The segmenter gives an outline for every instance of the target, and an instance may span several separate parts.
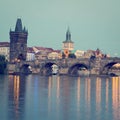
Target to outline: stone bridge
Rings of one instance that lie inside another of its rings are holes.
[[[109,73],[109,71],[115,71],[115,69],[113,70],[112,66],[115,64],[120,63],[120,58],[103,58],[105,59],[97,58],[89,58],[91,59],[84,58],[78,59],[72,58],[74,59],[70,58],[68,59],[64,59],[48,60],[50,59],[36,61],[30,62],[26,61],[26,62],[17,63],[16,65],[18,65],[15,67],[19,68],[20,73],[22,70],[22,72],[27,70],[28,72],[27,67],[31,68],[32,73],[35,73],[43,75],[50,75],[52,70],[51,66],[54,64],[56,64],[58,66],[59,70],[59,74],[78,75],[77,74],[79,69],[84,68],[89,71],[90,71],[90,74],[99,75],[105,75]],[[120,72],[118,68],[117,71],[118,72]]]

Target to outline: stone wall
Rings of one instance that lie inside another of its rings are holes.
[[[7,66],[7,70],[9,74],[11,74],[15,71],[16,65],[14,64],[9,63]]]

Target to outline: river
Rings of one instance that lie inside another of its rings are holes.
[[[37,75],[19,76],[7,75],[0,75],[0,119],[3,120],[119,120],[120,118],[120,77],[79,77],[59,76],[50,76],[48,77]]]

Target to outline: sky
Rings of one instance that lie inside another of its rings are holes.
[[[9,34],[10,28],[14,31],[17,18],[21,18],[23,26],[24,27],[25,26],[28,30],[28,46],[36,46],[49,47],[55,49],[62,49],[62,43],[66,38],[66,32],[69,26],[71,34],[71,38],[74,43],[74,49],[85,50],[85,51],[89,49],[96,50],[98,47],[103,53],[107,54],[111,54],[111,56],[120,56],[120,0],[0,0],[0,41],[9,41]]]

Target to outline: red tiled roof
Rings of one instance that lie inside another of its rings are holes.
[[[41,50],[46,50],[42,47],[37,47],[35,46],[36,49]]]
[[[27,52],[32,53],[34,53],[34,51],[32,47],[27,47]]]
[[[49,51],[53,51],[53,49],[51,48],[39,47],[35,46],[35,48],[42,51],[43,50]]]
[[[61,50],[53,50],[53,52],[61,53]]]
[[[10,43],[8,42],[0,42],[0,47],[9,47],[10,45]]]

